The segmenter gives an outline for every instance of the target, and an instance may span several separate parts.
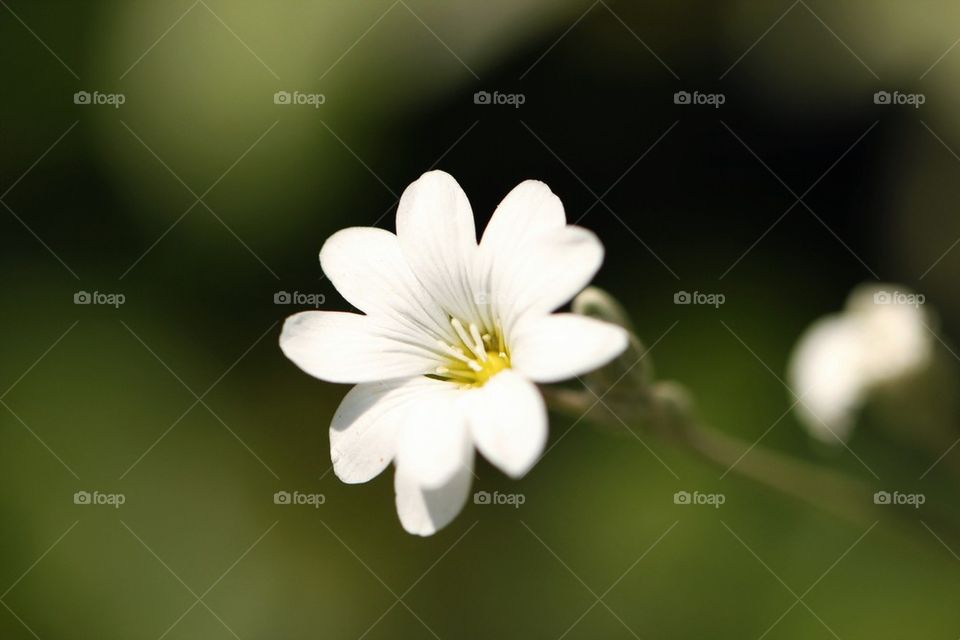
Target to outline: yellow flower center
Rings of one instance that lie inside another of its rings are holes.
[[[437,367],[431,377],[452,382],[466,388],[482,386],[500,371],[510,368],[510,358],[501,329],[497,327],[495,331],[482,331],[477,324],[471,323],[466,326],[457,318],[451,318],[450,322],[459,340],[451,344],[443,340],[438,340],[438,345],[448,358],[445,364]]]
[[[476,385],[481,386],[494,376],[494,375],[502,370],[510,367],[509,357],[504,353],[496,353],[488,350],[486,361],[482,363],[480,371],[475,373]]]

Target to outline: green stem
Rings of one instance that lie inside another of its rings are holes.
[[[757,445],[752,447],[746,443],[711,427],[700,426],[688,429],[678,440],[722,469],[724,474],[735,473],[829,512],[836,516],[856,524],[865,524],[875,521],[879,515],[873,502],[873,491],[860,481],[836,472]]]
[[[904,505],[879,505],[874,503],[874,489],[866,483],[836,471],[757,445],[751,445],[737,438],[694,420],[685,392],[673,385],[659,385],[629,406],[623,399],[598,402],[595,397],[583,391],[555,388],[545,390],[550,406],[555,410],[578,417],[595,410],[593,419],[612,425],[623,426],[623,420],[641,423],[647,430],[675,444],[695,452],[727,473],[734,473],[823,510],[850,523],[865,527],[893,516],[900,529],[912,535],[923,534],[925,542],[931,538],[924,521],[946,539],[956,541],[960,538],[952,521],[925,505],[921,516],[915,508]]]

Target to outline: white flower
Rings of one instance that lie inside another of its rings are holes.
[[[922,307],[922,297],[905,289],[870,285],[858,288],[851,294],[843,313],[823,317],[808,328],[794,349],[789,367],[790,385],[800,398],[797,406],[798,416],[811,435],[830,444],[837,444],[848,439],[858,412],[874,391],[924,368],[932,357],[932,336],[926,311]]]
[[[629,338],[623,328],[579,315],[553,312],[586,286],[602,263],[603,247],[592,232],[567,224],[561,201],[541,182],[527,181],[514,188],[499,205],[478,244],[470,202],[455,180],[445,172],[431,171],[405,189],[398,206],[396,235],[378,228],[352,227],[330,236],[319,253],[323,271],[346,300],[365,314],[307,311],[287,318],[279,343],[285,354],[307,373],[330,382],[355,383],[335,413],[330,429],[331,455],[336,475],[347,484],[367,482],[395,462],[396,507],[405,530],[427,536],[449,523],[463,507],[470,490],[475,447],[492,463],[514,478],[524,475],[541,455],[548,435],[545,403],[534,383],[552,383],[578,375],[607,363],[625,349]]]

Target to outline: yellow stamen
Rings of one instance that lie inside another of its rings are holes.
[[[502,330],[498,324],[490,331],[473,323],[465,324],[457,318],[451,317],[450,322],[457,340],[451,343],[439,339],[437,343],[447,358],[446,362],[436,368],[430,376],[448,381],[463,387],[480,387],[501,371],[510,367],[509,352],[506,347]]]

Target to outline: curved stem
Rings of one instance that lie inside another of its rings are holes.
[[[824,468],[760,446],[752,446],[738,439],[711,427],[698,426],[686,430],[678,440],[721,468],[727,473],[735,473],[825,510],[836,516],[857,524],[867,524],[876,520],[878,515],[871,488],[862,482],[832,470]]]
[[[859,480],[838,472],[759,446],[750,446],[740,440],[711,427],[700,425],[688,429],[680,441],[712,462],[724,468],[725,472],[734,472],[828,512],[839,518],[860,526],[871,526],[880,520],[890,520],[903,533],[929,540],[935,528],[939,537],[951,540],[950,548],[957,548],[960,537],[956,524],[942,513],[926,507],[922,516],[916,508],[908,505],[875,504],[873,487]]]
[[[671,385],[669,394],[659,393],[657,388],[629,406],[622,401],[601,402],[585,392],[568,389],[554,388],[544,390],[551,407],[564,413],[581,416],[597,408],[599,421],[623,426],[622,415],[632,422],[639,422],[650,431],[669,441],[693,451],[724,470],[724,474],[735,473],[823,510],[850,523],[865,527],[893,516],[902,532],[929,537],[932,530],[927,528],[927,523],[935,527],[939,535],[952,541],[951,546],[955,549],[960,535],[951,519],[925,506],[922,521],[916,508],[904,505],[879,505],[874,503],[874,490],[869,484],[839,472],[757,445],[753,445],[692,419],[690,406],[683,406],[686,399],[675,395],[683,390]]]

